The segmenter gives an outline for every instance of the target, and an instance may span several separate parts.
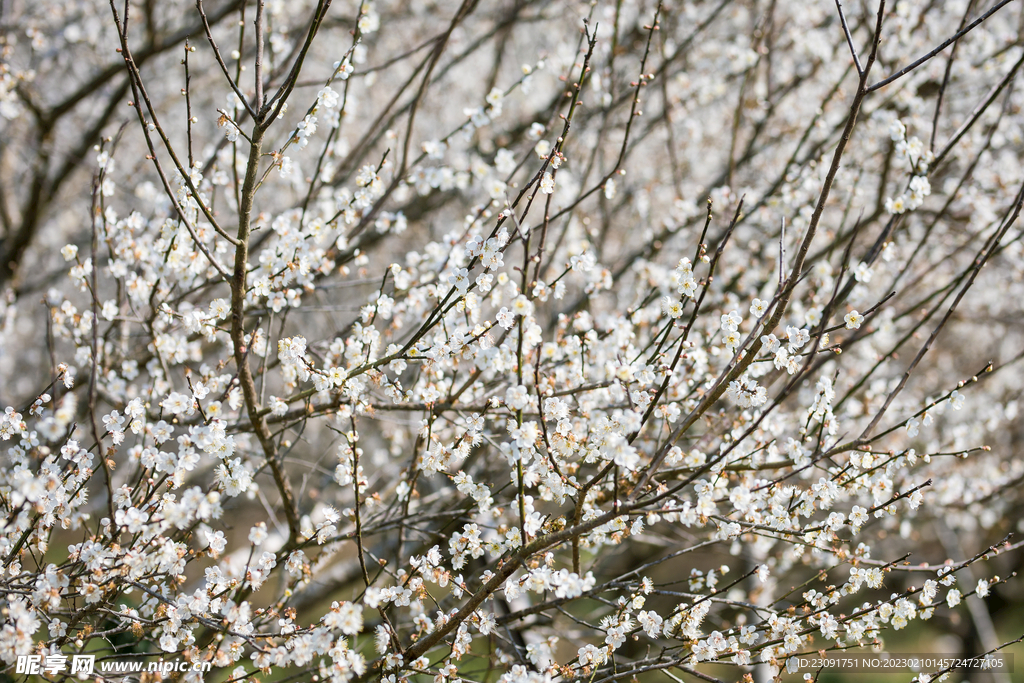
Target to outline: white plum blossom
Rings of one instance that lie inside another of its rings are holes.
[[[264,3],[159,4],[156,13],[86,3],[5,3],[0,70],[0,538],[0,661],[12,675],[55,678],[60,658],[86,652],[106,664],[132,642],[208,671],[174,672],[184,680],[312,680],[336,683],[627,681],[713,661],[715,678],[780,677],[809,653],[878,643],[973,622],[985,600],[1019,593],[1011,538],[1023,493],[1019,441],[1024,253],[1018,207],[1024,181],[1017,12],[1013,3],[974,13],[954,55],[940,49],[965,20],[963,3],[816,3],[772,3],[771,11],[712,3],[545,3],[541,12],[458,11],[450,4],[363,0],[343,10],[276,0]]]

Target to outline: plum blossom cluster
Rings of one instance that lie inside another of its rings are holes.
[[[883,646],[889,633],[991,620],[980,598],[1010,595],[1023,546],[1018,542],[1020,373],[1024,182],[1018,77],[1024,54],[1012,6],[985,15],[972,3],[735,6],[724,12],[699,3],[609,2],[536,8],[483,3],[203,3],[37,11],[16,4],[0,52],[0,158],[37,159],[10,178],[28,199],[0,196],[0,559],[0,667],[13,671],[20,655],[173,656],[211,665],[217,680],[310,679],[345,683],[492,680],[508,683],[606,682],[658,671],[704,678],[728,665],[738,679],[783,676],[807,653]],[[64,92],[71,59],[94,75]],[[47,197],[72,195],[73,220]]]
[[[895,145],[895,158],[912,171],[907,190],[894,198],[886,198],[885,209],[891,214],[899,214],[919,208],[931,193],[931,188],[927,175],[929,167],[934,161],[934,154],[930,149],[926,150],[922,141],[915,136],[907,138],[905,125],[897,118],[893,118],[890,127],[890,135]]]

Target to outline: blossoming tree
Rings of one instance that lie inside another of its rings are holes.
[[[981,598],[1011,590],[1024,463],[1010,456],[1019,445],[1022,267],[1021,2],[779,2],[772,0],[560,2],[466,0],[462,3],[217,0],[4,4],[0,77],[0,288],[0,447],[1,661],[12,672],[20,655],[175,656],[212,667],[185,680],[609,682],[647,675],[689,680],[749,680],[796,673],[798,655],[876,645],[917,619],[962,636],[964,652],[993,653],[1008,645]]]

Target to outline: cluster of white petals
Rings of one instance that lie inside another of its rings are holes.
[[[80,2],[4,4],[0,46],[0,671],[21,674],[25,656],[176,657],[200,666],[182,680],[572,683],[622,680],[663,670],[689,678],[779,676],[816,652],[883,646],[889,632],[927,628],[962,635],[968,622],[987,651],[1004,645],[981,599],[1019,594],[1021,484],[1019,405],[1022,381],[1024,138],[1020,8],[957,2],[777,3],[728,2],[452,3],[388,1]]]

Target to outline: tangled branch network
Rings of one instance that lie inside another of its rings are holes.
[[[742,680],[797,677],[800,655],[885,645],[908,633],[941,635],[958,653],[998,653],[1020,641],[1003,616],[1021,597],[1022,430],[1024,127],[1024,4],[1020,0],[706,1],[369,0],[70,0],[60,3],[0,2],[0,659],[6,680],[24,680],[18,657],[96,656],[95,678],[113,680],[100,663],[150,655],[204,665],[181,680],[485,683]],[[951,671],[916,673],[922,683]]]

